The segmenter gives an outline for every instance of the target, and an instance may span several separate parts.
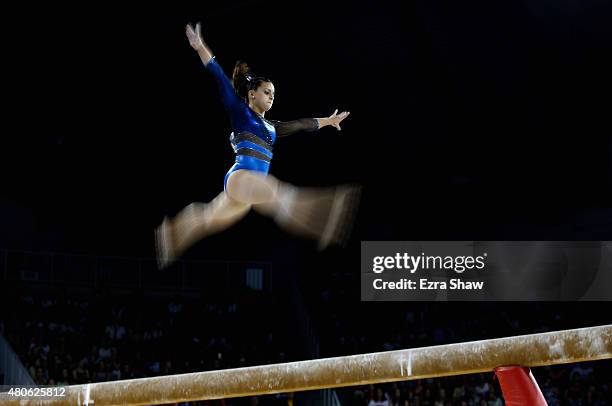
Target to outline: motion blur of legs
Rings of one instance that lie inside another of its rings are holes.
[[[359,199],[360,187],[349,185],[325,188],[302,188],[280,181],[272,176],[248,170],[239,170],[232,173],[227,182],[226,190],[208,203],[193,203],[187,206],[172,219],[166,218],[156,231],[159,267],[163,268],[170,264],[201,239],[210,235],[227,229],[245,216],[251,208],[260,214],[272,218],[281,228],[295,235],[315,239],[320,250],[324,249],[330,245],[344,245],[352,227],[352,221]]]
[[[348,237],[354,213],[359,200],[360,187],[352,185],[343,185],[325,188],[298,187],[281,181],[270,175],[265,176],[253,171],[238,171],[228,179],[228,193],[238,201],[251,202],[255,211],[273,219],[283,229],[293,234],[317,240],[319,249],[324,249],[330,245],[343,245]]]
[[[156,231],[157,254],[159,267],[164,268],[178,258],[191,246],[202,238],[228,228],[246,215],[250,209],[250,205],[233,200],[223,191],[209,203],[192,203],[179,212],[174,218],[165,218]]]

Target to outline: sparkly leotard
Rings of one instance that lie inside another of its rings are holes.
[[[253,111],[236,93],[230,81],[214,57],[205,66],[213,76],[218,84],[222,101],[230,119],[231,126],[233,131],[230,136],[230,142],[236,155],[236,160],[225,176],[224,188],[226,188],[227,180],[232,172],[241,169],[253,170],[259,172],[268,173],[271,160],[273,156],[272,152],[274,143],[277,137],[289,135],[298,131],[313,131],[319,128],[318,119],[301,119],[287,122],[271,121],[264,118]]]

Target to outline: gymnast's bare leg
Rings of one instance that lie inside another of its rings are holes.
[[[352,186],[341,186],[329,188],[299,188],[279,180],[272,176],[249,170],[238,170],[230,174],[225,190],[209,203],[193,203],[186,207],[173,218],[165,220],[156,232],[159,265],[163,268],[168,265],[201,239],[230,227],[244,217],[251,208],[263,215],[273,218],[279,226],[291,233],[317,240],[319,250],[333,244],[340,245],[345,242],[359,194],[359,188]]]
[[[297,187],[285,182],[281,182],[273,176],[259,173],[255,171],[240,170],[233,173],[228,180],[228,193],[234,200],[251,204],[253,209],[260,214],[273,218],[278,225],[290,233],[304,237],[312,238],[317,240],[319,249],[323,249],[331,244],[340,245],[345,242],[354,210],[358,201],[360,188],[354,186],[344,185],[327,188],[309,188]]]
[[[245,203],[233,201],[226,192],[222,192],[209,203],[192,203],[179,212],[175,217],[165,219],[156,231],[157,254],[159,267],[163,268],[169,265],[184,253],[187,249],[206,236],[225,230],[243,218],[249,211],[251,206]]]

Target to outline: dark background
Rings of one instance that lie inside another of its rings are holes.
[[[402,348],[610,323],[609,303],[379,303],[359,302],[360,240],[612,240],[612,135],[610,128],[612,4],[603,0],[417,1],[292,2],[246,1],[137,3],[89,2],[78,5],[24,3],[17,9],[3,9],[3,130],[0,139],[0,249],[82,254],[96,263],[93,280],[121,283],[122,267],[103,273],[98,256],[154,257],[153,228],[192,201],[209,201],[222,191],[224,175],[233,162],[228,123],[214,83],[183,35],[186,22],[203,21],[203,36],[228,74],[238,58],[247,60],[256,72],[273,78],[276,89],[275,106],[266,116],[277,120],[328,116],[336,109],[352,111],[339,134],[332,128],[278,140],[270,173],[295,185],[322,186],[353,182],[363,185],[363,195],[350,245],[318,253],[313,242],[287,235],[269,220],[252,213],[231,229],[203,240],[186,254],[187,259],[266,262],[274,271],[275,312],[262,310],[258,299],[247,305],[247,320],[256,327],[286,330],[289,344],[299,346],[309,316],[321,338],[321,356],[339,355]],[[6,280],[1,295],[4,320],[14,311],[16,320],[29,309],[18,301],[21,296],[46,301],[33,282]],[[125,293],[126,310],[159,321],[164,315],[137,291]],[[211,272],[202,277],[203,289],[218,290],[201,301],[231,301],[242,291],[217,289]],[[244,339],[256,329],[228,318],[218,332]],[[195,307],[185,326],[217,334],[198,319],[207,313]],[[28,344],[32,335],[7,322],[7,333]],[[107,317],[117,297],[101,293],[99,302]],[[169,280],[181,275],[172,268],[150,279]],[[104,328],[104,320],[89,312],[86,318]],[[152,351],[172,351],[182,347],[154,345]],[[51,284],[53,296],[63,298],[63,287]],[[294,314],[303,297],[307,314]],[[610,377],[607,362],[598,377]],[[87,324],[86,332],[97,337],[99,331]],[[98,343],[79,339],[87,349]],[[313,358],[299,353],[290,359]]]
[[[227,259],[253,258],[274,259],[274,252],[298,246],[304,256],[325,265],[328,256],[355,263],[360,240],[526,239],[611,239],[609,212],[612,182],[609,110],[612,87],[610,53],[612,5],[602,0],[574,1],[453,2],[421,0],[409,3],[362,1],[348,3],[263,1],[142,4],[90,3],[73,6],[33,4],[5,14],[7,37],[5,127],[2,138],[1,245],[7,248],[147,256],[153,256],[153,229],[165,215],[171,215],[192,201],[208,201],[223,189],[223,177],[234,158],[227,138],[230,130],[213,81],[184,37],[185,23],[203,20],[203,36],[228,74],[237,58],[246,59],[255,71],[275,79],[277,101],[267,117],[283,120],[330,115],[335,108],[352,111],[339,134],[331,126],[315,134],[300,134],[277,142],[271,172],[281,179],[299,185],[329,185],[353,181],[363,185],[363,200],[349,249],[317,254],[309,242],[288,237],[270,221],[252,214],[229,231],[207,239],[189,252],[188,257]]]

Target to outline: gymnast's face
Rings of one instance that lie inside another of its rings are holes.
[[[272,107],[274,99],[275,93],[274,85],[270,82],[262,82],[257,89],[258,90],[252,91],[254,90],[249,91],[250,104],[258,110],[262,112],[266,112]]]

